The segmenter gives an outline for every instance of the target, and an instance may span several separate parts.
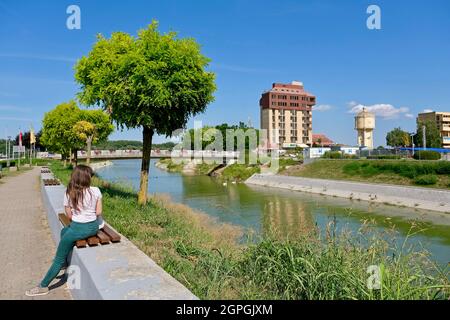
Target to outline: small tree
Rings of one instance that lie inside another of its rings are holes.
[[[86,163],[90,164],[92,144],[94,144],[100,141],[105,141],[112,132],[113,132],[114,128],[111,123],[110,118],[107,114],[100,110],[94,110],[90,111],[86,110],[82,110],[80,116],[81,120],[76,123],[73,128],[76,135],[82,142],[86,147],[87,156],[86,159]]]
[[[423,128],[425,125],[426,146],[429,148],[441,148],[441,141],[440,132],[437,125],[433,120],[429,120],[427,121],[421,121],[417,123],[417,131],[415,137],[414,135],[415,144],[422,147],[424,146],[423,135]]]
[[[394,129],[387,133],[386,138],[386,144],[389,146],[394,147],[398,147],[407,146],[411,144],[410,141],[410,137],[408,132],[404,131],[399,127]]]
[[[213,92],[215,91],[214,74],[205,70],[210,60],[201,54],[199,45],[192,39],[179,39],[174,31],[163,35],[158,30],[158,23],[154,20],[148,28],[139,31],[137,38],[122,32],[113,33],[109,40],[100,35],[89,55],[80,59],[76,66],[75,80],[81,84],[80,101],[88,105],[98,105],[108,112],[120,128],[142,128],[143,136],[143,156],[141,168],[140,190],[138,196],[138,202],[144,205],[147,201],[148,179],[153,134],[169,136],[177,129],[185,127],[189,117],[204,111],[209,103],[213,101]]]
[[[74,100],[64,103],[59,105],[54,109],[46,113],[43,120],[43,124],[41,142],[49,151],[62,153],[63,161],[67,159],[76,147],[78,142],[78,138],[72,129],[75,123],[79,121],[81,111],[76,104]]]
[[[109,116],[100,110],[80,110],[74,101],[60,104],[56,108],[45,114],[43,121],[43,126],[42,130],[41,143],[50,151],[61,153],[64,161],[73,153],[75,165],[77,164],[77,151],[86,145],[88,137],[92,134],[91,141],[104,141],[114,129],[111,123]],[[89,126],[94,126],[94,134]]]

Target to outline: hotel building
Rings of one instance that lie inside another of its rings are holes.
[[[274,83],[271,90],[263,93],[260,99],[260,128],[267,130],[268,138],[268,148],[274,149],[281,148],[290,148],[298,146],[312,145],[312,108],[316,103],[316,97],[304,90],[303,83],[295,81],[289,84]]]
[[[440,132],[441,139],[441,143],[443,148],[450,148],[450,112],[429,112],[423,113],[418,114],[417,121],[418,123],[422,122],[431,121],[435,122]]]

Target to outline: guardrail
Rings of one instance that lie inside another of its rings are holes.
[[[172,151],[166,150],[152,150],[151,155],[152,158],[172,157],[179,158],[220,158],[235,159],[239,157],[240,153],[236,151],[216,151],[204,150],[200,151],[190,150],[176,150]],[[138,150],[117,150],[113,151],[107,150],[94,150],[91,154],[91,159],[101,159],[138,158],[142,158],[142,151]],[[53,154],[46,152],[37,152],[37,158],[43,159],[48,158],[61,159],[61,154]],[[79,151],[77,155],[79,159],[85,159],[88,155],[83,151]]]

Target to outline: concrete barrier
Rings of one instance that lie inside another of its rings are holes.
[[[447,213],[450,213],[450,191],[438,189],[380,184],[363,183],[337,180],[317,179],[277,175],[255,174],[246,181],[247,184],[265,186],[318,194],[337,197],[381,203]]]
[[[156,299],[161,300],[194,300],[199,299],[180,283],[161,268],[149,257],[141,251],[130,241],[121,234],[121,242],[117,243],[79,249],[75,247],[70,256],[71,266],[77,266],[80,271],[79,288],[71,288],[72,295],[75,299],[88,300]],[[63,203],[63,198],[65,190],[65,186],[44,186],[42,179],[53,179],[53,174],[41,174],[41,190],[44,204],[53,238],[56,244],[60,242],[60,232],[62,227],[57,214],[64,212]]]

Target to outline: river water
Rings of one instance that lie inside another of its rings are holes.
[[[334,221],[338,230],[343,229],[357,232],[367,220],[375,221],[376,229],[382,232],[395,228],[395,242],[401,245],[413,226],[424,230],[408,239],[408,245],[423,246],[439,264],[444,265],[450,262],[450,218],[448,214],[422,211],[410,208],[401,208],[366,202],[348,200],[273,188],[229,183],[225,185],[213,178],[206,176],[186,176],[176,173],[169,173],[156,167],[156,160],[152,160],[150,170],[149,193],[169,194],[173,201],[185,204],[197,210],[204,212],[220,221],[240,226],[257,234],[262,234],[273,228],[286,235],[295,235],[315,227],[324,230],[329,223]],[[112,165],[96,171],[100,177],[111,182],[119,182],[130,186],[137,190],[139,186],[140,160],[115,160]]]

